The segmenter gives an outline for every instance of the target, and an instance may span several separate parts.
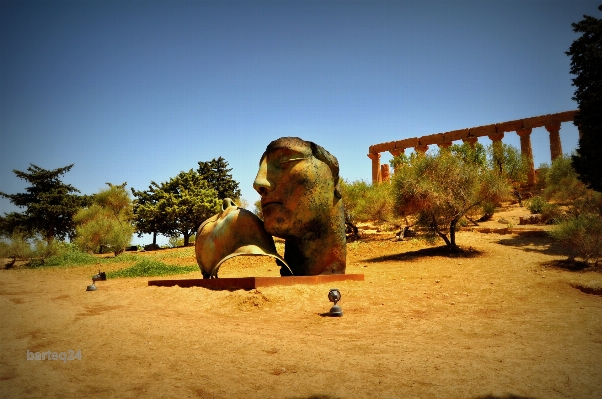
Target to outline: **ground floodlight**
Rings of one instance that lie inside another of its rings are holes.
[[[338,304],[336,303],[340,301],[341,297],[340,291],[335,288],[330,290],[328,294],[328,297],[331,302],[334,302],[334,304],[331,308],[328,314],[329,316],[338,317],[342,316],[343,312],[341,308]]]
[[[93,283],[91,285],[87,286],[87,291],[96,291],[97,289],[96,285],[95,287],[95,282],[98,281],[106,281],[106,273],[104,272],[100,272],[100,270],[99,269],[99,273],[93,276],[92,279]]]

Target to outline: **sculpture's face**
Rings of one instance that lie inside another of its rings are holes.
[[[261,196],[261,200],[265,231],[272,235],[283,238],[294,237],[300,237],[309,232],[314,232],[319,236],[323,226],[333,206],[334,200],[334,180],[330,169],[327,164],[316,158],[312,154],[311,147],[305,142],[299,139],[291,138],[282,138],[269,145],[261,160],[259,170],[253,185],[255,189]]]

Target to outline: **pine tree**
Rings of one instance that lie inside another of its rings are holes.
[[[187,172],[181,172],[175,177],[166,182],[159,184],[152,182],[148,190],[144,192],[132,191],[137,198],[134,205],[135,223],[140,232],[156,232],[171,237],[184,236],[184,245],[188,245],[190,236],[195,233],[202,222],[220,211],[221,203],[216,190],[195,171],[191,169]]]
[[[602,192],[602,132],[602,20],[589,16],[585,16],[582,21],[572,24],[573,31],[582,35],[572,43],[570,50],[565,53],[571,57],[571,74],[574,74],[573,84],[576,88],[573,99],[579,104],[579,110],[575,117],[574,124],[579,128],[581,135],[576,153],[572,158],[573,166],[579,176],[580,180],[598,192]],[[602,11],[602,5],[597,8]]]
[[[217,191],[218,197],[221,201],[225,198],[231,198],[232,200],[239,201],[241,193],[239,187],[239,183],[234,180],[229,172],[231,172],[232,168],[228,169],[228,163],[221,155],[219,158],[206,162],[198,161],[199,167],[197,171],[202,178],[208,183],[210,187]]]
[[[140,237],[144,234],[153,234],[153,248],[157,246],[156,241],[157,233],[161,230],[162,216],[158,213],[156,205],[159,199],[158,194],[160,187],[153,181],[147,190],[143,191],[139,191],[132,188],[131,191],[135,198],[133,202],[133,211],[134,217],[133,222],[139,237]]]
[[[13,170],[17,177],[26,181],[30,184],[25,193],[11,194],[0,192],[0,196],[7,198],[16,206],[26,208],[23,213],[13,212],[5,215],[0,221],[0,226],[4,235],[11,235],[16,229],[29,236],[36,234],[41,234],[49,244],[56,238],[63,240],[67,237],[72,238],[75,234],[75,225],[72,218],[78,210],[90,201],[90,197],[77,195],[80,191],[71,185],[61,182],[60,177],[71,170],[74,164],[52,170],[46,170],[31,163],[26,172]]]

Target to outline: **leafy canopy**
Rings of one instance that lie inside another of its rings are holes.
[[[540,167],[539,173],[542,180],[546,183],[543,192],[545,198],[561,204],[569,204],[587,195],[587,189],[584,183],[579,180],[577,172],[575,171],[570,158],[564,157],[559,157],[552,162],[551,166]]]
[[[135,198],[133,205],[134,223],[139,236],[146,233],[157,233],[172,237],[184,236],[184,245],[188,245],[189,240],[203,221],[219,211],[222,199],[227,198],[240,201],[240,194],[239,184],[232,177],[228,162],[222,157],[206,162],[198,162],[199,168],[195,171],[182,172],[168,182],[158,184],[152,181],[147,190],[139,191],[132,188],[132,193]]]
[[[145,233],[148,234],[153,234],[153,244],[156,244],[156,235],[161,229],[161,225],[163,220],[162,215],[159,214],[156,207],[159,200],[158,190],[159,186],[154,182],[152,182],[148,189],[144,191],[139,191],[132,188],[131,191],[135,198],[133,202],[133,211],[134,217],[133,222],[139,238]]]
[[[507,180],[514,188],[518,188],[519,185],[527,181],[527,174],[529,167],[529,161],[526,156],[522,155],[519,149],[511,145],[503,143],[495,143],[487,147],[489,167],[495,172]]]
[[[228,198],[237,201],[240,199],[241,193],[239,187],[239,183],[234,180],[229,172],[231,172],[232,168],[228,168],[228,163],[221,155],[219,158],[206,162],[198,161],[199,167],[197,171],[201,178],[207,182],[210,188],[213,188],[217,193],[218,199],[222,200]]]
[[[187,172],[181,172],[167,182],[159,184],[153,181],[146,192],[132,191],[137,198],[134,203],[136,226],[141,232],[156,232],[171,237],[183,235],[184,239],[184,245],[188,245],[190,236],[195,233],[202,222],[221,210],[221,201],[218,196],[218,192],[209,185],[198,172],[191,169]]]
[[[82,250],[87,252],[102,253],[106,248],[117,255],[125,250],[130,243],[133,234],[135,230],[131,222],[133,216],[131,199],[125,189],[126,183],[119,185],[106,184],[110,187],[93,196],[93,204],[86,208],[82,209],[73,217],[77,225],[74,243]]]
[[[386,221],[390,221],[394,219],[393,210],[393,198],[391,194],[391,185],[387,183],[372,185],[362,181],[349,182],[341,178],[339,188],[342,196],[345,209],[346,220],[350,222],[355,221],[379,220]]]

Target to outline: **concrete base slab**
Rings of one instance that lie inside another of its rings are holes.
[[[169,287],[178,286],[183,288],[194,287],[201,287],[216,290],[235,290],[240,289],[249,290],[261,287],[274,286],[278,285],[283,286],[287,286],[299,284],[312,285],[329,283],[341,281],[364,281],[364,274],[333,274],[329,275],[305,276],[275,277],[254,277],[232,278],[202,279],[159,280],[148,280],[148,286],[156,286]]]

